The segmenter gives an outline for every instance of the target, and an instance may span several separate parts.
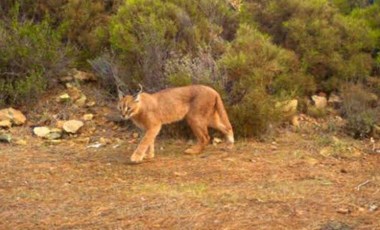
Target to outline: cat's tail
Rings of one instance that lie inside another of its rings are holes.
[[[221,130],[226,136],[227,141],[231,144],[235,143],[234,142],[234,135],[232,126],[229,120],[228,115],[225,108],[222,100],[219,94],[216,99],[216,110],[220,118],[220,128]]]

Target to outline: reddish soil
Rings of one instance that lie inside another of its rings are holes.
[[[63,109],[52,105],[55,100],[50,100],[52,104],[43,106],[49,102],[42,102],[33,113],[27,114],[31,120],[25,127],[14,127],[9,131],[14,137],[27,141],[23,145],[0,143],[0,229],[340,229],[380,229],[380,154],[371,153],[372,144],[368,140],[358,141],[328,131],[328,126],[303,122],[299,131],[284,127],[271,141],[259,142],[252,140],[238,139],[235,149],[230,152],[223,151],[223,143],[216,146],[210,145],[202,155],[188,156],[181,153],[189,145],[185,140],[160,137],[156,147],[157,151],[155,160],[137,165],[130,165],[128,159],[136,146],[137,140],[132,137],[128,127],[122,127],[106,121],[103,116],[107,108],[80,109],[68,106]],[[55,144],[31,135],[31,125],[42,124],[54,125],[49,114],[59,114],[64,119],[72,118],[76,113],[78,117],[89,112],[95,113],[95,120],[87,122],[80,135],[67,137]],[[90,144],[102,139],[104,145],[98,148],[90,148]]]

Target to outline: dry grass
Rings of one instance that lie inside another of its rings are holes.
[[[339,156],[339,149],[332,155],[325,156],[318,153],[327,142],[315,140],[315,136],[305,135],[298,133],[285,132],[277,141],[276,148],[270,143],[259,143],[249,140],[238,143],[235,150],[227,154],[218,147],[210,146],[204,154],[196,157],[181,155],[185,142],[168,140],[160,140],[157,147],[159,149],[156,160],[139,165],[129,165],[127,159],[135,145],[125,141],[116,149],[110,145],[95,150],[68,140],[58,145],[40,145],[40,140],[32,139],[32,144],[25,146],[0,145],[0,229],[221,229],[330,229],[380,229],[379,211],[369,212],[369,206],[373,204],[380,205],[380,156],[364,154],[361,150],[359,154]],[[365,146],[359,142],[345,142],[344,147],[351,146],[356,149]],[[356,186],[367,180],[371,181],[357,190]]]

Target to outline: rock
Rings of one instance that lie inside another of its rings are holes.
[[[36,127],[33,129],[33,133],[37,136],[40,137],[45,138],[49,135],[50,131],[50,129],[51,128],[47,127],[43,126],[45,127]]]
[[[342,99],[337,95],[333,93],[331,93],[328,100],[328,104],[333,107],[335,108],[339,108],[340,107],[342,103]]]
[[[369,210],[370,212],[374,212],[378,209],[378,205],[374,204],[370,204],[372,205],[369,205]]]
[[[62,136],[62,134],[61,133],[57,133],[51,132],[53,133],[49,133],[46,137],[47,139],[52,140],[56,140],[61,138]]]
[[[82,93],[81,90],[76,87],[73,87],[68,89],[68,95],[73,99],[71,100],[75,101],[81,98],[82,97]]]
[[[27,145],[27,141],[22,139],[18,139],[12,142],[14,143],[14,144],[23,146]]]
[[[52,128],[52,129],[48,127],[35,127],[33,130],[34,134],[39,137],[47,139],[52,140],[60,139],[62,136],[62,129],[56,128]]]
[[[102,137],[99,139],[99,143],[101,143],[103,145],[111,144],[113,142],[111,140],[107,138]]]
[[[4,120],[0,121],[0,128],[11,128],[12,124],[10,120]]]
[[[69,82],[68,81],[65,85],[67,89],[70,89],[75,87],[74,84],[73,84]]]
[[[112,113],[105,115],[105,117],[107,120],[108,121],[117,123],[121,123],[125,121],[124,117],[123,119],[122,116],[118,113]]]
[[[83,115],[82,119],[85,121],[89,121],[93,120],[94,115],[92,114],[87,114]]]
[[[78,132],[78,130],[85,124],[81,121],[77,120],[70,120],[65,122],[64,122],[63,126],[63,130],[67,132],[67,133],[71,133],[74,134]]]
[[[21,125],[25,123],[26,122],[26,118],[23,113],[19,111],[12,108],[9,108],[9,113],[10,113],[12,118],[12,122],[16,125]]]
[[[11,120],[11,119],[8,113],[8,109],[4,109],[0,110],[0,121],[7,120]]]
[[[296,115],[291,118],[291,123],[293,126],[298,128],[299,126],[300,128],[299,117]]]
[[[63,103],[63,102],[67,102],[71,101],[71,97],[66,93],[63,94],[59,96],[58,95],[57,101]]]
[[[322,96],[314,95],[312,97],[312,101],[313,101],[316,108],[319,109],[324,109],[327,105],[327,101],[326,97]]]
[[[92,107],[96,105],[96,102],[94,101],[90,101],[86,103],[87,108],[88,107]]]
[[[50,129],[50,133],[46,136],[47,139],[52,140],[60,139],[62,136],[62,129],[56,128],[52,128],[54,129]]]
[[[26,118],[22,112],[18,110],[11,108],[7,108],[9,109],[4,109],[0,110],[0,121],[8,120],[12,122],[13,124],[17,125],[21,125],[25,123],[26,122]]]
[[[81,71],[74,69],[73,74],[74,72],[73,78],[74,76],[74,79],[81,81],[96,81],[96,78],[94,74],[82,71]]]
[[[0,134],[0,142],[11,143],[12,139],[12,136],[9,134]]]
[[[77,100],[75,102],[76,105],[80,107],[84,107],[86,105],[87,97],[83,94],[81,94],[81,97]]]
[[[59,129],[63,129],[63,124],[64,126],[65,121],[61,120],[59,120],[57,121],[55,126]]]

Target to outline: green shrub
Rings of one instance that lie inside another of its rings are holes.
[[[270,0],[268,1],[263,1],[258,4],[249,2],[245,6],[245,20],[252,21],[257,21],[262,30],[272,35],[275,43],[293,51],[298,55],[303,67],[307,73],[313,76],[321,90],[330,91],[338,89],[339,85],[347,81],[359,81],[370,75],[372,64],[372,59],[370,53],[373,48],[374,42],[373,37],[370,36],[368,27],[364,20],[341,15],[336,8],[331,5],[328,0],[312,0],[308,1],[298,0]]]
[[[225,85],[225,101],[228,102],[230,115],[236,129],[237,134],[245,136],[260,135],[266,132],[272,123],[274,124],[281,119],[280,112],[275,109],[275,101],[279,99],[288,99],[294,97],[307,91],[313,91],[313,84],[310,78],[302,73],[295,57],[294,53],[281,48],[272,44],[270,38],[249,25],[243,24],[238,30],[236,38],[219,62],[220,68],[224,69],[227,76],[227,81]]]
[[[69,0],[2,0],[0,3],[0,18],[4,19],[11,16],[14,12],[16,4],[18,6],[16,10],[22,13],[16,16],[20,16],[20,20],[22,18],[31,20],[32,19],[39,22],[44,20],[45,16],[50,16],[55,23],[60,17],[62,8]]]
[[[358,20],[364,20],[370,29],[367,33],[372,37],[375,42],[375,46],[372,50],[372,54],[374,59],[374,64],[373,71],[375,75],[379,75],[380,73],[380,1],[376,1],[376,2],[371,5],[371,6],[363,8],[357,8],[352,11],[350,15],[353,19]]]
[[[332,0],[333,4],[335,4],[339,9],[342,13],[347,14],[358,8],[361,8],[369,6],[371,1],[365,0]]]
[[[112,47],[130,69],[126,75],[135,82],[144,84],[148,89],[156,90],[164,88],[168,85],[181,85],[191,83],[198,77],[190,77],[194,72],[194,66],[200,66],[199,60],[204,61],[203,54],[210,55],[213,59],[222,53],[225,46],[222,37],[233,37],[235,21],[232,11],[228,6],[227,2],[220,0],[187,1],[183,0],[179,1],[127,0],[113,17],[110,24],[110,42]]]
[[[106,49],[109,48],[109,29],[107,28],[109,25],[109,20],[112,14],[116,12],[117,8],[121,4],[122,0],[111,0],[107,1],[99,0],[68,0],[66,4],[61,8],[63,9],[60,15],[60,20],[61,26],[65,28],[64,38],[81,48],[80,49],[79,65],[84,65],[87,59],[91,59],[98,55]]]
[[[47,19],[39,23],[36,23],[30,20],[19,21],[18,17],[13,17],[12,19],[0,21],[0,104],[10,104],[28,101],[37,97],[49,84],[54,82],[54,77],[63,73],[70,62],[68,55],[71,49],[61,44],[61,35],[52,29]]]

